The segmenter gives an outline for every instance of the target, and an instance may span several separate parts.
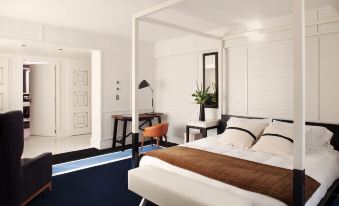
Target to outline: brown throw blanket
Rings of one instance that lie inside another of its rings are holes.
[[[279,200],[289,205],[293,205],[293,171],[288,169],[281,168],[263,164],[241,159],[215,153],[179,146],[152,151],[146,153],[145,155],[155,157],[175,166],[194,172],[207,177],[213,179],[226,183],[245,190],[265,195]],[[320,185],[317,181],[306,175],[305,182],[305,194],[306,202]]]

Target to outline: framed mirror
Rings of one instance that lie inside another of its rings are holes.
[[[211,53],[204,53],[203,56],[203,86],[205,90],[208,86],[209,88],[208,92],[209,96],[209,97],[205,105],[205,108],[218,108],[218,52],[213,52]]]

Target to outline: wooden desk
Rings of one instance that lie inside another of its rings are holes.
[[[125,144],[126,138],[132,134],[132,132],[129,132],[127,135],[127,122],[132,121],[132,117],[129,115],[112,115],[113,120],[114,118],[113,133],[113,139],[112,148],[115,148],[117,142],[121,144],[122,146],[122,150],[126,149],[125,148]],[[156,118],[158,119],[158,123],[161,123],[161,119],[162,113],[147,114],[145,113],[143,114],[139,114],[139,121],[142,123],[139,125],[139,129],[142,130],[143,130],[143,126],[148,123],[148,126],[152,126],[152,121],[155,117]],[[117,139],[117,132],[119,120],[123,122],[123,128],[122,135],[120,139]]]

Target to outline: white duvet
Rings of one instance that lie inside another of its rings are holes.
[[[321,185],[305,205],[309,206],[316,206],[326,193],[328,188],[332,185],[335,180],[339,178],[339,151],[324,149],[316,152],[306,154],[305,163],[305,170],[307,175],[318,181]],[[140,166],[150,165],[159,167],[166,170],[179,174],[204,183],[224,190],[231,194],[234,194],[252,201],[253,206],[275,206],[286,205],[285,203],[270,197],[261,194],[248,191],[235,187],[181,168],[174,166],[154,157],[145,156],[141,159]],[[226,155],[261,163],[284,168],[293,169],[293,160],[289,158],[266,153],[256,152],[249,150],[242,149],[228,145],[221,144],[216,141],[218,137],[210,137],[181,145],[182,146],[189,147]]]

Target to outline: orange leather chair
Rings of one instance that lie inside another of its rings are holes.
[[[144,144],[145,138],[151,138],[151,139],[153,145],[153,138],[156,138],[157,140],[157,146],[159,147],[160,140],[164,137],[166,142],[167,142],[167,139],[168,123],[161,123],[156,125],[144,128],[144,133],[142,138],[141,147],[141,151],[142,149]]]

